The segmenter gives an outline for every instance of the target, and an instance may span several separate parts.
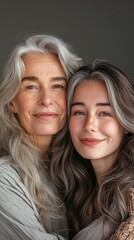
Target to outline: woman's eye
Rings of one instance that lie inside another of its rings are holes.
[[[24,88],[27,90],[31,90],[35,91],[39,89],[39,86],[35,85],[28,85]]]
[[[61,84],[56,84],[52,86],[52,88],[57,89],[66,89],[66,86]]]
[[[111,116],[112,115],[108,112],[102,112],[98,114],[100,115],[98,116],[107,117]]]
[[[72,112],[72,116],[73,115],[79,116],[86,115],[85,112],[79,111],[76,111]]]

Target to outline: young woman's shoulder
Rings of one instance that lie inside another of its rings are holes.
[[[133,240],[134,238],[134,188],[132,187],[131,187],[128,192],[128,211],[129,215],[127,219],[119,225],[119,226],[115,232],[111,237],[109,240],[119,240],[117,239],[124,240]]]

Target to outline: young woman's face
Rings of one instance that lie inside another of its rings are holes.
[[[66,117],[66,87],[67,83],[65,74],[62,68],[57,56],[50,53],[46,55],[41,55],[33,54],[22,57],[25,65],[25,72],[22,81],[20,90],[17,94],[12,101],[11,107],[13,112],[17,114],[20,123],[27,132],[32,135],[38,138],[44,136],[51,136],[58,132],[64,125]]]
[[[117,153],[124,135],[124,129],[119,123],[116,118],[113,110],[109,102],[106,86],[103,82],[96,80],[88,80],[79,84],[75,89],[72,103],[71,112],[70,122],[69,126],[72,139],[74,145],[77,151],[85,158],[91,159],[91,161],[96,159],[108,160],[114,162]]]

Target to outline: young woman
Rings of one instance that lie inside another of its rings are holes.
[[[60,199],[49,174],[49,166],[53,153],[51,149],[51,144],[54,140],[54,152],[57,148],[55,143],[59,142],[60,131],[64,126],[66,119],[66,89],[68,80],[74,72],[81,66],[82,62],[71,50],[68,45],[56,37],[47,35],[36,35],[28,38],[26,41],[15,48],[10,57],[5,68],[3,79],[0,86],[0,214],[4,216],[9,222],[18,228],[31,239],[62,239],[61,235],[65,237],[68,235],[68,228],[66,220],[66,215],[63,203]]]
[[[102,60],[98,60],[91,65],[85,67],[76,72],[69,83],[68,88],[68,102],[69,124],[70,133],[66,129],[66,137],[68,140],[63,144],[66,150],[59,163],[53,162],[51,172],[56,166],[61,174],[56,176],[54,180],[63,195],[68,211],[68,217],[70,226],[72,230],[72,236],[76,235],[73,240],[103,240],[109,239],[112,235],[112,239],[129,239],[128,236],[134,237],[134,86],[123,71],[109,63]],[[128,224],[126,233],[122,225],[124,221]],[[120,231],[122,238],[118,238]],[[64,187],[61,183],[61,179],[64,183]],[[118,230],[115,235],[116,228]],[[71,143],[70,135],[72,139]]]

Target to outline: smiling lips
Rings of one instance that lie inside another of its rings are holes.
[[[103,140],[104,142],[104,140],[93,138],[83,138],[79,140],[85,145],[88,146],[94,146],[102,142]]]
[[[49,120],[57,117],[59,115],[57,113],[51,112],[40,112],[33,115],[35,116],[35,117],[42,120]]]

